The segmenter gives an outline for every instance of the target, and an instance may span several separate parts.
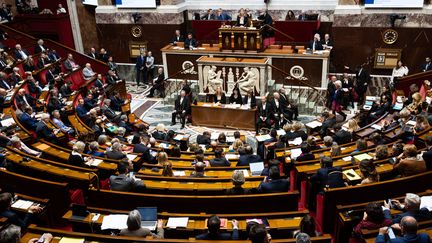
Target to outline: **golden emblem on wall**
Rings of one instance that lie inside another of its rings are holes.
[[[133,37],[138,38],[142,36],[142,27],[137,25],[133,26],[131,29],[131,33]]]
[[[390,45],[390,44],[394,44],[397,41],[398,37],[398,32],[396,30],[392,29],[388,29],[384,31],[382,35],[383,42]]]

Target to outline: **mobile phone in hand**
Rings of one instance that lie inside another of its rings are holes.
[[[395,239],[396,237],[392,228],[390,227],[388,227],[388,235],[390,239]]]

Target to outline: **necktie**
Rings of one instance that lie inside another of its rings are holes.
[[[6,81],[4,79],[3,82],[9,91],[10,87]]]

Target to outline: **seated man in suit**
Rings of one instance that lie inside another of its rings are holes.
[[[409,216],[415,218],[418,222],[428,220],[432,218],[431,214],[427,207],[420,208],[421,199],[418,195],[411,193],[407,193],[404,199],[404,203],[403,204],[396,200],[391,200],[393,209],[404,211],[402,213],[398,214],[393,217],[392,222],[394,224],[400,223],[403,217]],[[384,202],[383,210],[389,210],[391,209],[390,205],[386,202]]]
[[[423,64],[421,68],[423,72],[430,71],[432,70],[432,64],[431,59],[430,57],[426,57],[425,59],[425,63]]]
[[[11,207],[13,200],[12,194],[8,192],[4,192],[0,194],[0,217],[5,218],[7,219],[8,223],[13,224],[22,228],[26,228],[34,219],[34,213],[38,213],[42,211],[42,207],[34,205],[29,207],[23,215],[23,216],[18,215],[17,213],[12,210],[11,211]]]
[[[303,161],[307,161],[315,159],[315,157],[313,153],[311,151],[310,145],[308,143],[304,142],[301,145],[301,151],[302,151],[301,155],[296,158],[296,161],[299,162]]]
[[[93,47],[91,47],[90,51],[87,55],[94,59],[99,59],[99,54],[97,53],[95,48]]]
[[[185,125],[185,120],[190,111],[190,103],[189,98],[185,96],[186,94],[184,90],[182,90],[179,97],[176,99],[175,104],[175,111],[173,111],[172,116],[172,121],[171,125],[174,126],[176,123],[176,116],[179,115],[181,119],[181,124],[182,124],[181,128],[183,129]]]
[[[320,160],[321,167],[311,178],[311,182],[310,197],[308,198],[314,199],[318,193],[324,190],[324,188],[336,188],[345,186],[342,174],[342,171],[340,167],[333,167],[333,161],[331,157],[324,156]],[[309,208],[315,208],[315,200],[309,200]]]
[[[84,69],[83,67],[82,73],[84,77],[84,79],[88,81],[88,80],[92,79],[95,75],[96,74],[91,67],[91,64],[90,63],[86,63]]]
[[[219,232],[220,230],[221,221],[218,216],[214,215],[213,215],[208,219],[207,224],[208,232],[203,234],[197,235],[196,238],[198,240],[235,240],[239,239],[238,226],[238,221],[236,220],[232,220],[232,226],[233,230],[232,234],[228,233],[223,233]]]
[[[134,146],[133,153],[137,153],[142,154],[141,156],[143,160],[145,163],[156,164],[157,162],[155,157],[150,153],[149,142],[149,137],[147,136],[141,135],[140,138],[140,143],[135,144]]]
[[[230,162],[223,156],[224,154],[222,149],[220,148],[216,148],[214,152],[215,154],[215,158],[211,159],[210,162],[210,166],[213,167],[221,167],[225,166],[228,167],[230,166]]]
[[[16,44],[15,49],[15,59],[18,61],[22,61],[27,59],[30,55],[27,50],[23,49],[22,48],[20,44]]]
[[[41,39],[40,38],[37,42],[37,44],[34,49],[34,53],[37,54],[43,52],[47,52],[48,50],[48,48],[44,45],[44,41]]]
[[[114,142],[116,143],[113,143],[110,150],[107,149],[106,156],[106,157],[111,159],[120,160],[124,158],[127,158],[126,154],[122,152],[121,144],[118,142]]]
[[[384,227],[380,228],[379,233],[376,239],[375,238],[375,243],[383,243],[388,242],[393,243],[407,243],[411,242],[422,243],[427,243],[431,242],[429,235],[426,233],[417,233],[418,227],[417,221],[413,217],[407,216],[401,220],[400,225],[391,226],[400,229],[403,236],[392,239],[387,241],[385,235],[388,234],[389,227]]]
[[[206,131],[204,131],[203,134],[199,134],[197,137],[197,141],[196,139],[197,144],[210,145],[211,140],[211,136],[210,132]]]
[[[78,104],[75,109],[78,116],[80,118],[84,120],[88,119],[89,111],[86,109],[84,99],[80,98],[78,101]]]
[[[274,98],[273,99],[271,102],[272,107],[273,111],[273,117],[275,120],[275,129],[278,129],[282,127],[285,123],[284,112],[286,109],[286,107],[284,107],[284,103],[280,101],[280,95],[278,92],[274,92],[273,95]]]
[[[31,106],[25,106],[24,110],[19,119],[22,125],[27,129],[34,131],[36,130],[36,126],[38,122],[33,116],[33,110]]]
[[[197,42],[193,37],[192,33],[188,33],[187,39],[184,42],[184,48],[185,50],[189,50],[189,49],[191,50],[197,47]]]
[[[418,159],[417,156],[418,150],[417,152],[417,147],[413,144],[406,144],[403,148],[403,153],[396,158],[396,162],[393,166],[395,171],[396,171],[402,176],[409,176],[418,174],[426,171],[427,170],[425,162],[423,159]]]
[[[115,111],[110,107],[111,105],[111,100],[109,99],[105,99],[104,102],[104,104],[101,109],[102,113],[107,117],[109,121],[116,123],[120,121],[121,116],[121,112],[117,111]]]
[[[65,69],[69,72],[71,72],[79,68],[79,65],[74,61],[73,56],[71,53],[69,53],[67,58],[64,62],[63,64]]]
[[[123,80],[119,77],[118,76],[113,70],[108,70],[108,74],[106,76],[106,85],[114,85],[114,84],[122,82]]]
[[[320,35],[317,33],[316,33],[313,40],[309,42],[308,47],[310,50],[315,51],[323,50],[324,49],[321,43]]]
[[[253,154],[253,148],[249,145],[247,145],[244,150],[245,154],[241,154],[237,163],[236,166],[249,166],[250,163],[258,162],[262,162],[263,161],[259,155],[257,155]]]
[[[59,92],[61,96],[61,98],[66,98],[70,97],[73,93],[72,88],[71,90],[72,83],[69,79],[68,81],[64,81],[66,82],[60,87]]]
[[[49,125],[47,125],[50,121],[50,115],[46,113],[44,113],[41,115],[41,119],[36,125],[36,131],[38,138],[46,139],[48,141],[56,143],[58,142],[58,140],[56,136],[60,131],[60,129],[53,129],[47,126]]]
[[[125,192],[134,191],[140,191],[146,188],[142,180],[137,180],[133,175],[132,177],[129,173],[129,166],[127,163],[121,162],[117,165],[118,175],[111,175],[109,179],[110,185],[111,190],[116,191],[121,191]]]
[[[154,96],[154,92],[156,89],[159,93],[159,97],[164,98],[165,94],[164,79],[165,81],[164,71],[162,67],[159,67],[158,69],[158,73],[157,77],[153,79],[153,83],[154,83],[151,89],[148,97],[151,98]]]
[[[265,96],[264,95],[261,99],[261,103],[262,104],[258,105],[258,119],[256,125],[256,131],[257,135],[262,124],[263,125],[267,128],[270,128],[271,124],[272,112],[271,104],[267,102],[267,97]]]
[[[38,69],[43,69],[45,66],[50,64],[50,61],[45,53],[41,53],[40,56],[37,61],[37,65],[36,63]]]
[[[27,94],[26,90],[24,89],[20,89],[19,91],[18,89],[18,93],[15,97],[15,101],[18,107],[28,106],[32,107],[36,107],[36,101],[31,95]]]
[[[111,103],[111,107],[114,111],[118,111],[121,112],[121,107],[129,102],[128,101],[128,100],[123,99],[118,91],[114,91],[112,96],[110,97]]]
[[[268,177],[266,181],[261,182],[257,190],[261,193],[271,193],[284,192],[288,192],[289,188],[289,181],[286,179],[280,178],[280,171],[278,167],[274,166],[269,169],[269,179]]]
[[[177,42],[184,42],[184,38],[181,34],[180,30],[175,30],[175,35],[171,41],[172,46],[173,45],[177,45]]]

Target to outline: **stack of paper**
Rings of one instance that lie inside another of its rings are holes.
[[[369,160],[373,158],[373,157],[368,154],[364,153],[365,154],[361,154],[353,156],[356,161],[359,162],[365,160]]]
[[[352,156],[346,156],[348,157],[343,157],[342,160],[348,162],[352,160]]]
[[[237,154],[226,154],[225,157],[227,160],[231,160],[239,158],[239,155]]]
[[[377,130],[381,130],[383,128],[379,125],[375,124],[374,123],[371,127]]]
[[[293,159],[296,159],[298,157],[302,154],[302,152],[300,148],[295,148],[297,149],[291,149],[291,156],[289,156]]]
[[[355,169],[348,169],[350,170],[346,170],[342,172],[346,177],[347,179],[351,181],[356,180],[361,180],[361,177],[353,170]]]
[[[95,167],[100,166],[98,165],[104,161],[100,159],[92,159],[94,160],[89,160],[88,162],[84,163],[89,166],[93,166]]]
[[[226,139],[227,143],[233,143],[235,140],[234,136],[227,136]]]
[[[182,134],[178,134],[172,139],[179,141],[183,139],[184,137],[184,135]]]
[[[159,146],[161,148],[165,148],[165,149],[169,148],[169,144],[165,143],[160,143]]]
[[[187,217],[169,217],[168,221],[166,226],[169,228],[186,228],[188,223],[189,218]]]
[[[127,158],[131,161],[135,160],[136,157],[137,159],[137,155],[135,154],[127,154]]]
[[[34,202],[20,199],[18,200],[11,205],[12,208],[27,210],[34,204]]]
[[[186,176],[185,171],[173,171],[173,176],[185,176],[185,174]]]
[[[61,243],[84,243],[85,241],[85,239],[83,238],[74,238],[66,237],[62,237],[60,241],[58,242]]]
[[[432,196],[425,196],[421,197],[420,209],[422,208],[426,208],[430,211],[432,211]]]
[[[264,135],[260,135],[256,136],[256,138],[258,142],[262,142],[266,140],[271,139],[271,136],[268,134]]]
[[[298,137],[293,140],[291,141],[288,141],[288,144],[293,145],[300,145],[303,141],[301,137]]]
[[[281,129],[279,129],[278,131],[277,129],[277,134],[278,136],[282,136],[286,134],[285,130]]]
[[[321,127],[322,125],[322,123],[316,120],[313,121],[306,124],[305,125],[310,128],[313,129],[317,127]]]
[[[111,214],[113,215],[108,215],[103,217],[103,219],[101,227],[102,230],[111,229],[117,229],[119,230],[127,228],[127,223],[128,215],[118,214]]]
[[[10,118],[5,119],[0,122],[3,128],[4,127],[8,127],[14,125],[15,125],[15,121],[12,117]]]

